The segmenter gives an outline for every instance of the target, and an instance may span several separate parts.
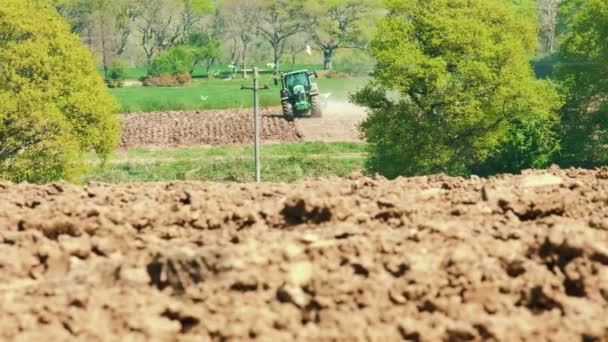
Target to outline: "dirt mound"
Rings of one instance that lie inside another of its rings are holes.
[[[125,148],[142,147],[177,147],[197,145],[235,145],[250,144],[253,140],[253,115],[251,109],[234,109],[229,110],[167,112],[135,113],[121,116],[123,130],[120,147]],[[301,140],[300,134],[297,130],[295,124],[286,120],[281,116],[274,113],[278,110],[262,109],[262,124],[261,139],[266,142],[296,142]]]
[[[286,184],[254,184],[175,183],[74,186],[60,183],[43,186],[0,184],[0,340],[42,340],[238,340],[258,338],[262,340],[351,340],[356,339],[429,341],[446,340],[571,340],[600,341],[608,338],[608,169],[597,171],[551,169],[547,172],[530,172],[520,176],[501,176],[490,180],[449,178],[441,175],[391,181],[360,176]]]

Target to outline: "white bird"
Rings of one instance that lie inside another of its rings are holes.
[[[200,97],[203,102],[206,102],[208,100],[208,96],[203,96],[201,95]]]
[[[308,45],[307,44],[306,49],[307,54],[312,55],[312,49],[310,45]]]

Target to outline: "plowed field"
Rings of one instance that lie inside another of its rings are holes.
[[[158,112],[126,114],[121,116],[123,131],[120,148],[125,149],[137,147],[179,147],[203,145],[238,145],[251,144],[253,140],[253,114],[252,109],[228,109],[226,110]],[[339,142],[360,141],[360,136],[357,126],[366,116],[365,110],[352,104],[332,102],[325,105],[323,118],[302,118],[290,122],[282,116],[280,108],[263,108],[261,119],[262,125],[261,140],[265,143],[311,141]]]
[[[124,149],[136,147],[178,147],[198,145],[239,145],[248,144],[253,141],[253,113],[251,109],[232,109],[226,110],[140,113],[121,115],[123,130],[120,147]],[[261,109],[261,124],[262,122],[261,139],[266,142],[296,142],[301,140],[301,136],[294,123],[286,120],[279,114],[280,110]]]
[[[394,180],[359,177],[300,182],[295,184],[233,185],[209,183],[172,183],[75,186],[61,183],[42,186],[0,184],[0,339],[44,341],[71,340],[193,340],[353,340],[357,339],[426,341],[501,340],[607,341],[608,337],[608,169],[595,171],[551,169],[547,172],[529,172],[524,175],[468,180],[438,176]]]

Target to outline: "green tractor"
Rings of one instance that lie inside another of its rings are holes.
[[[294,117],[305,117],[318,118],[322,117],[322,111],[318,88],[316,81],[312,77],[313,75],[316,80],[318,77],[317,73],[306,70],[301,70],[279,75],[281,79],[282,88],[280,92],[283,115],[290,119]],[[279,85],[279,80],[275,78],[275,85]]]

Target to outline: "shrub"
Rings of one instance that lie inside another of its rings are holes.
[[[167,75],[178,75],[190,73],[193,63],[193,57],[191,51],[184,47],[178,46],[179,47],[174,47],[168,50],[154,59],[152,63],[149,76],[156,77]]]
[[[118,61],[114,61],[111,65],[109,69],[108,68],[107,82],[110,87],[122,87],[127,75],[127,67],[122,63]]]
[[[102,79],[97,75],[94,61],[90,52],[82,46],[79,37],[70,33],[69,27],[52,8],[43,1],[29,0],[3,0],[0,9],[0,100],[0,178],[15,181],[46,182],[60,179],[73,180],[84,170],[84,152],[93,149],[104,159],[117,146],[119,134],[119,124],[115,115],[117,104],[107,91]]]
[[[162,86],[166,87],[171,86],[187,85],[191,82],[192,76],[188,73],[184,74],[173,75],[165,74],[159,76],[151,77],[146,78],[143,82],[145,86]]]

